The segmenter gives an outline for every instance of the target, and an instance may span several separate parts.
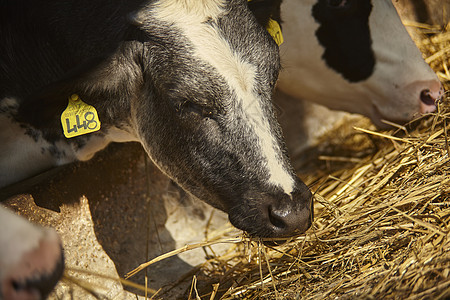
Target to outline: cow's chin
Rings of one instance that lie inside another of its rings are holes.
[[[400,126],[401,126],[407,123],[411,119],[395,119],[384,116],[380,111],[375,105],[373,105],[372,110],[370,114],[370,119],[371,121],[378,129],[383,130],[387,130],[395,128],[397,128],[396,124]]]

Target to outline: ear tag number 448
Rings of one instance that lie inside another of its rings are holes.
[[[99,130],[101,125],[98,116],[96,109],[92,106],[85,103],[80,99],[78,95],[75,94],[69,97],[69,102],[67,107],[61,115],[61,122],[64,134],[66,138],[70,138],[94,132]]]

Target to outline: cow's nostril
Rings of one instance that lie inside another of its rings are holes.
[[[286,222],[282,219],[285,219],[285,213],[281,211],[277,210],[276,210],[271,206],[269,206],[268,211],[269,220],[272,225],[278,229],[285,229],[287,226]]]
[[[18,282],[19,281],[13,280],[12,279],[11,284],[12,286],[15,291],[19,291],[24,289],[25,287],[25,285]]]
[[[432,95],[431,91],[428,89],[423,89],[420,94],[420,98],[423,103],[427,105],[434,105],[436,100]]]

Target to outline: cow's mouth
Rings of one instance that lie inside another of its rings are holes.
[[[411,115],[401,119],[386,118],[381,112],[376,105],[372,105],[372,110],[370,114],[370,118],[373,124],[379,129],[386,130],[394,128],[396,124],[401,125],[405,124],[407,122],[411,119]],[[419,113],[417,113],[418,117]]]

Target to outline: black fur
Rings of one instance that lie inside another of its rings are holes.
[[[371,47],[372,43],[369,26],[369,16],[371,12],[372,5],[370,0],[319,0],[313,7],[312,14],[320,26],[316,32],[316,35],[319,41],[325,49],[323,57],[328,66],[344,76],[349,82],[358,82],[369,78],[374,71],[375,65],[375,59],[373,51]]]
[[[248,2],[248,6],[255,16],[259,24],[260,24],[265,28],[270,18],[276,21],[280,24],[282,23],[280,8],[282,0],[252,0]]]

